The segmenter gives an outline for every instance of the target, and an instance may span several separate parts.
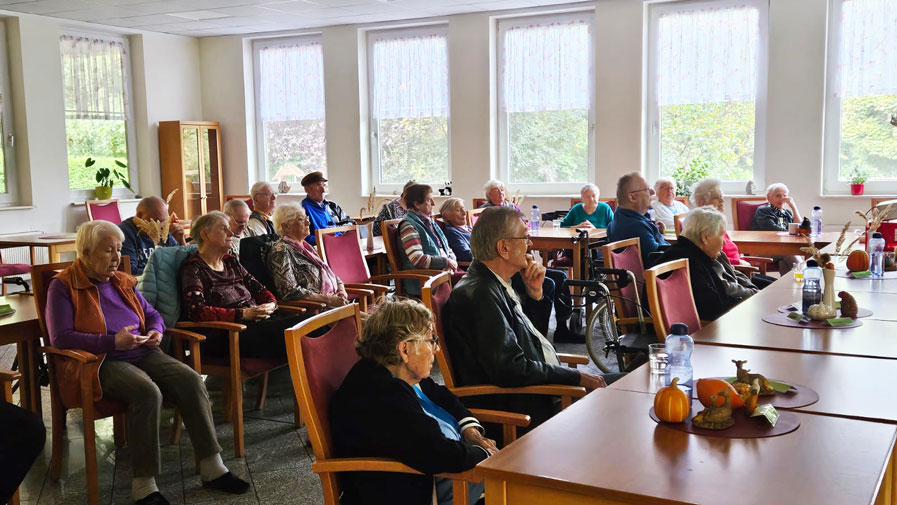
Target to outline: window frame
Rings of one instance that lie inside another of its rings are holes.
[[[0,22],[0,97],[2,97],[2,104],[0,104],[0,115],[3,119],[0,123],[0,148],[4,157],[5,165],[4,169],[5,175],[6,193],[0,193],[0,207],[15,206],[21,204],[19,188],[20,178],[17,169],[16,158],[13,107],[10,81],[9,76],[9,57],[5,25]],[[13,146],[8,142],[13,140]]]
[[[447,182],[452,180],[451,117],[451,62],[449,53],[448,24],[442,23],[418,25],[395,28],[374,29],[366,30],[364,34],[366,64],[367,102],[367,137],[369,173],[369,192],[375,188],[379,194],[390,195],[398,195],[402,193],[405,182],[395,183],[386,183],[380,182],[380,141],[379,122],[374,115],[373,90],[373,43],[375,38],[385,39],[390,37],[401,38],[426,33],[431,34],[436,32],[445,37],[446,41],[447,83],[447,107],[446,111],[447,131],[447,172],[445,181],[415,181],[424,184],[430,184],[434,189],[434,193]]]
[[[256,176],[258,181],[269,181],[267,162],[267,152],[264,125],[262,120],[260,103],[261,91],[260,81],[261,77],[260,58],[260,51],[262,46],[273,43],[283,43],[298,42],[310,44],[317,43],[321,45],[323,53],[323,36],[321,32],[298,34],[285,37],[265,38],[254,39],[252,43],[254,112],[256,144]],[[292,184],[293,188],[290,193],[305,192],[299,184]],[[325,100],[325,112],[324,116],[325,128],[325,154],[326,152],[326,126],[327,122],[326,99]],[[326,98],[326,81],[324,92]]]
[[[753,160],[753,182],[759,188],[766,188],[766,147],[768,80],[769,56],[769,0],[699,0],[682,2],[656,2],[648,4],[645,45],[644,90],[644,139],[643,143],[645,147],[643,172],[649,180],[655,180],[660,177],[660,114],[659,95],[657,87],[658,45],[657,34],[661,15],[672,12],[710,7],[718,8],[736,6],[754,7],[758,9],[758,22],[759,28],[758,49],[757,87],[755,101],[754,151]],[[725,194],[744,195],[748,180],[721,180],[721,188]]]
[[[596,183],[595,151],[596,145],[596,75],[595,24],[596,12],[594,8],[586,10],[569,11],[561,13],[530,14],[497,18],[495,28],[496,37],[495,44],[495,80],[496,148],[497,178],[504,182],[509,191],[519,191],[523,194],[537,196],[549,196],[561,194],[578,194],[585,183]],[[566,20],[582,20],[588,23],[590,28],[589,57],[589,104],[587,125],[588,147],[587,175],[584,181],[545,183],[513,183],[510,178],[509,155],[509,140],[508,115],[501,110],[505,92],[501,78],[503,67],[504,37],[508,25],[526,21],[534,23],[563,21]]]
[[[843,0],[829,0],[829,8],[826,56],[825,100],[824,119],[822,195],[850,195],[850,179],[840,180],[841,116],[841,99],[838,95],[838,68],[840,60],[841,38],[841,20]],[[897,192],[897,179],[870,179],[865,182],[864,198],[872,194],[892,195]]]
[[[131,64],[129,40],[127,36],[98,31],[86,31],[75,29],[64,29],[60,31],[59,36],[90,37],[108,41],[114,41],[122,43],[124,50],[122,63],[124,68],[123,83],[124,100],[126,109],[125,126],[127,149],[129,180],[133,193],[121,185],[113,185],[112,199],[127,199],[134,198],[140,194],[140,187],[137,151],[136,127],[134,121],[133,97],[134,97],[132,82],[133,69]],[[95,189],[74,189],[69,186],[70,199],[75,202],[95,199]],[[63,98],[63,103],[65,103],[64,75],[61,83]],[[65,112],[63,108],[63,120],[67,123],[69,118],[65,117]],[[68,160],[68,152],[66,144],[66,163]],[[66,176],[70,177],[67,169]]]

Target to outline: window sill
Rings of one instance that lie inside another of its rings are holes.
[[[119,203],[135,203],[141,201],[141,198],[118,198]],[[97,199],[91,199],[89,200],[78,200],[70,202],[70,206],[82,206],[88,201],[93,201]],[[115,197],[111,199],[116,199]]]
[[[36,207],[32,205],[12,205],[10,206],[0,206],[0,211],[6,211],[27,210],[33,209]]]

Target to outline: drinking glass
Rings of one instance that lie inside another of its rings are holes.
[[[652,374],[665,374],[668,361],[668,356],[665,345],[664,343],[654,343],[649,345],[649,361],[650,369]]]

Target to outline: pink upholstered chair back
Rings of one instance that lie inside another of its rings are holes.
[[[610,268],[623,269],[633,272],[636,280],[636,285],[630,284],[620,290],[621,299],[616,300],[620,318],[637,317],[638,313],[635,301],[637,289],[640,300],[644,303],[644,290],[645,278],[643,265],[640,252],[640,240],[636,238],[611,243],[602,247],[606,266]]]
[[[764,199],[763,201],[738,201],[734,202],[736,207],[737,222],[736,225],[738,230],[748,230],[756,212],[759,207],[766,203]]]
[[[677,323],[687,324],[690,334],[701,329],[701,323],[696,309],[689,276],[688,259],[681,259],[659,265],[647,270],[646,275],[649,301],[657,335],[660,340],[667,335],[672,324]]]
[[[120,213],[118,200],[96,200],[85,202],[88,220],[103,220],[111,222],[115,224],[120,224],[122,220]]]
[[[319,245],[321,258],[326,261],[337,276],[345,283],[369,283],[370,274],[367,264],[362,253],[356,226],[348,226],[338,228],[323,230],[317,230],[318,236],[317,242]]]
[[[444,272],[430,278],[423,286],[421,292],[421,299],[424,304],[431,312],[433,316],[435,329],[440,346],[436,357],[446,386],[450,388],[455,386],[453,378],[451,360],[446,347],[446,339],[443,324],[443,311],[452,292],[451,272]]]

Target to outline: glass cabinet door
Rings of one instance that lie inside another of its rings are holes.
[[[220,210],[220,204],[221,200],[219,175],[220,169],[218,165],[218,132],[217,128],[211,127],[202,127],[202,150],[204,191],[206,211],[216,210]]]
[[[188,215],[177,217],[181,219],[190,220],[199,215],[203,214],[203,178],[200,169],[201,158],[200,153],[200,132],[198,127],[184,126],[182,130],[182,156],[184,179],[184,194],[185,208]]]

